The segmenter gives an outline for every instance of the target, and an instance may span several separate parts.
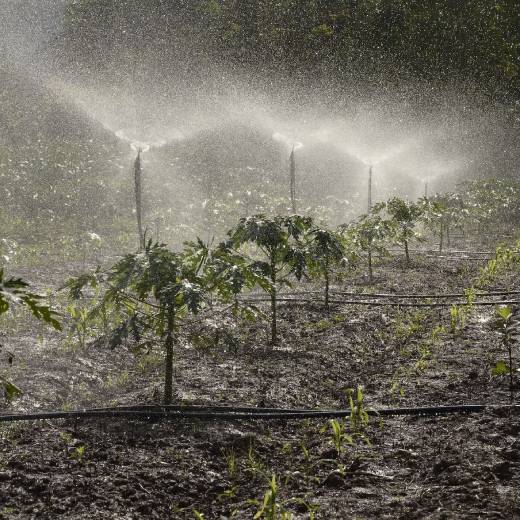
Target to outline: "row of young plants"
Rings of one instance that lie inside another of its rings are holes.
[[[349,269],[366,260],[369,280],[373,280],[373,256],[386,254],[389,245],[397,243],[403,246],[407,265],[411,263],[409,246],[413,240],[422,240],[420,231],[424,224],[433,222],[432,212],[438,211],[437,203],[424,199],[414,202],[394,198],[374,207],[371,212],[352,223],[333,230],[315,225],[311,218],[298,215],[270,217],[259,215],[243,218],[228,232],[224,241],[211,247],[200,240],[186,244],[181,252],[171,251],[163,244],[148,242],[142,251],[127,255],[107,271],[90,273],[70,281],[68,285],[74,298],[80,299],[87,287],[94,288],[99,296],[96,304],[89,309],[87,318],[92,321],[102,316],[109,344],[115,347],[131,337],[135,345],[148,345],[159,340],[164,348],[165,361],[164,404],[171,404],[173,392],[173,355],[181,324],[204,310],[210,312],[231,308],[236,317],[255,318],[263,315],[259,308],[242,296],[256,289],[264,291],[270,298],[270,342],[275,345],[278,340],[277,302],[280,290],[305,277],[323,281],[325,308],[329,305],[331,279],[336,271]]]
[[[369,280],[373,280],[373,256],[386,254],[389,245],[397,243],[403,247],[407,265],[411,264],[409,243],[423,239],[419,231],[439,229],[441,237],[445,226],[443,207],[439,200],[425,198],[415,202],[395,198],[374,207],[371,212],[352,223],[333,230],[315,225],[311,218],[297,215],[270,217],[259,215],[240,219],[239,223],[227,233],[226,239],[215,247],[206,245],[200,240],[186,244],[181,252],[172,251],[162,244],[149,242],[142,251],[127,255],[106,271],[97,270],[72,280],[67,284],[74,299],[80,299],[88,287],[96,293],[95,303],[87,308],[70,306],[78,334],[87,337],[89,326],[97,321],[103,324],[102,333],[113,348],[132,336],[136,345],[149,345],[161,341],[165,354],[165,378],[164,403],[172,401],[173,353],[180,325],[190,316],[197,315],[203,310],[231,308],[236,316],[254,318],[262,315],[260,310],[240,297],[244,293],[258,288],[269,295],[271,303],[271,343],[277,343],[277,300],[280,289],[304,277],[323,280],[324,302],[328,308],[331,279],[335,271],[349,269],[366,260]],[[33,296],[20,300],[30,307],[34,315],[56,327],[60,326],[48,307],[31,303]],[[11,279],[4,287],[4,294],[8,294],[9,284],[24,284]]]

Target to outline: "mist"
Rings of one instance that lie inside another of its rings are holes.
[[[146,191],[144,198],[150,221],[170,215],[168,227],[186,224],[204,213],[209,199],[223,193],[247,193],[252,176],[278,194],[286,191],[289,154],[294,147],[298,172],[297,195],[303,208],[340,203],[349,205],[348,213],[337,215],[335,220],[350,219],[365,211],[368,168],[373,167],[373,194],[375,202],[394,196],[409,198],[455,189],[460,182],[482,177],[513,176],[518,167],[517,136],[509,107],[488,98],[473,85],[409,80],[391,83],[367,83],[373,76],[354,76],[339,85],[337,78],[294,78],[258,71],[248,76],[242,67],[202,59],[195,43],[178,37],[173,60],[165,68],[163,55],[150,42],[140,48],[124,44],[128,35],[124,25],[115,36],[114,52],[98,58],[108,62],[106,67],[83,68],[69,59],[57,43],[65,18],[65,1],[29,2],[9,0],[4,14],[6,30],[1,42],[6,70],[41,88],[66,112],[72,113],[77,125],[94,125],[102,135],[111,135],[104,145],[113,148],[106,156],[107,173],[122,185],[109,198],[116,207],[136,152],[142,149]],[[256,202],[246,211],[275,211]],[[99,151],[93,151],[98,165],[103,159]],[[237,216],[243,216],[243,207],[237,202]],[[123,200],[131,200],[130,192],[125,194]]]

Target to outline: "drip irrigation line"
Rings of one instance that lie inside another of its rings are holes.
[[[496,251],[482,251],[460,250],[446,250],[440,251],[432,249],[428,250],[424,249],[410,249],[409,251],[410,253],[427,254],[432,254],[461,255],[465,254],[472,255],[494,255]],[[391,253],[397,253],[404,254],[404,250],[394,249],[387,250]]]
[[[364,299],[371,298],[385,298],[394,299],[398,298],[407,299],[434,299],[457,298],[464,298],[467,296],[462,293],[430,294],[376,293],[365,293],[331,290],[330,289],[330,295],[347,296],[359,297]],[[476,296],[485,297],[505,296],[520,295],[520,291],[512,291],[490,292],[480,291],[475,293]],[[323,294],[323,290],[321,291],[306,291],[288,292],[278,293],[282,297],[292,297],[304,295],[319,295]],[[259,293],[258,297],[263,297],[263,295]]]
[[[65,419],[108,418],[122,418],[151,420],[168,419],[187,419],[232,421],[237,420],[282,420],[305,419],[328,419],[349,417],[351,413],[350,409],[346,410],[272,409],[239,408],[227,407],[145,407],[90,409],[71,411],[54,411],[20,414],[0,415],[0,422],[12,422]],[[488,411],[520,411],[520,405],[493,405],[475,404],[473,405],[456,405],[425,407],[397,408],[390,408],[378,410],[366,410],[369,416],[378,417],[391,417],[406,416],[425,417],[440,416],[452,414],[479,414]]]
[[[460,256],[454,257],[456,256],[438,255],[426,255],[426,258],[447,259],[451,260],[455,258],[459,260],[470,261],[489,261],[495,258],[496,257],[487,257],[483,256],[479,257],[477,256],[473,257],[467,256]]]
[[[345,292],[339,291],[331,291],[331,294],[336,295],[357,296],[367,298],[371,297],[378,298],[388,298],[393,299],[397,298],[410,299],[434,299],[457,298],[463,298],[467,296],[461,293],[433,294],[400,294],[382,293],[378,294]],[[475,295],[478,296],[485,297],[504,296],[519,295],[520,291],[505,291],[501,292],[476,292]]]
[[[442,307],[463,306],[468,305],[468,301],[450,302],[416,303],[408,302],[382,301],[343,300],[336,300],[330,299],[328,304],[345,305],[355,305],[381,307],[381,306],[396,307],[410,307],[417,308],[422,307],[431,308]],[[322,300],[315,300],[300,298],[277,298],[277,302],[284,303],[306,304],[311,303],[321,304]],[[471,306],[484,306],[507,305],[519,305],[520,301],[488,301],[472,302]],[[263,298],[245,299],[241,299],[242,302],[271,302],[270,298],[261,297]]]
[[[214,412],[229,412],[231,409],[233,412],[248,413],[279,413],[312,412],[316,410],[304,409],[281,408],[265,407],[243,406],[232,406],[194,405],[190,406],[184,405],[122,405],[124,406],[95,408],[90,410],[99,411],[124,410],[137,411],[176,411],[174,412],[190,410]]]

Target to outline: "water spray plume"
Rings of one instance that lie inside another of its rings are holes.
[[[282,142],[283,143],[294,151],[301,149],[304,146],[302,142],[298,141],[299,140],[289,138],[283,134],[279,132],[275,132],[274,134],[273,132],[272,138],[276,141]]]

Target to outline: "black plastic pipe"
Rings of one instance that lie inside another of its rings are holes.
[[[468,304],[468,301],[448,302],[420,303],[385,301],[373,301],[351,300],[329,300],[329,304],[348,305],[377,306],[400,307],[414,307],[412,308],[425,307],[431,308],[438,307],[442,307],[463,306]],[[520,301],[480,301],[472,302],[472,306],[485,306],[508,305],[519,305]],[[299,304],[314,303],[318,304],[322,301],[318,299],[315,300],[299,298],[277,298],[277,302],[284,303],[294,303]],[[258,298],[241,298],[240,301],[245,302],[265,302],[272,301],[268,298],[260,297]]]
[[[143,407],[127,408],[114,408],[68,411],[54,411],[23,414],[0,415],[0,422],[11,422],[64,419],[106,418],[155,419],[187,419],[232,421],[237,420],[259,420],[325,419],[350,417],[350,410],[292,410],[216,407]],[[378,417],[401,416],[435,416],[453,414],[470,414],[501,410],[520,411],[520,405],[493,405],[478,404],[474,405],[458,405],[371,410],[367,410],[368,415]]]

